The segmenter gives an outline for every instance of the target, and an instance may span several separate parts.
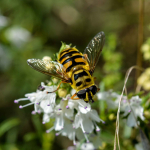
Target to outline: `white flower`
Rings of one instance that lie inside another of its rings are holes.
[[[45,86],[45,85],[42,81],[41,86],[41,90],[37,90],[36,92],[25,94],[26,95],[24,96],[28,98],[22,98],[14,101],[16,103],[20,102],[18,101],[30,100],[31,102],[23,106],[21,105],[20,104],[19,108],[23,108],[28,106],[34,104],[34,108],[35,110],[31,113],[33,114],[37,113],[35,112],[41,113],[39,112],[50,113],[53,111],[55,103],[56,95],[56,93],[49,93],[47,92],[51,92],[55,90],[56,88],[56,86]]]
[[[138,124],[137,120],[138,116],[141,120],[144,120],[145,119],[143,115],[143,111],[144,111],[143,107],[140,105],[142,100],[138,97],[140,96],[134,96],[129,100],[129,104],[128,102],[123,105],[122,107],[122,111],[124,112],[123,116],[124,116],[128,115],[127,120],[127,125],[131,127],[137,127],[137,122]]]
[[[92,110],[90,111],[85,114],[84,114],[80,112],[79,112],[76,114],[74,122],[74,126],[75,128],[79,128],[79,127],[81,128],[83,133],[90,133],[94,130],[94,126],[96,127],[96,131],[100,131],[99,127],[97,126],[96,122],[100,122],[101,121],[103,122],[99,117],[96,111],[94,110]]]
[[[99,135],[98,135],[93,134],[89,135],[90,142],[86,143],[84,143],[76,142],[76,145],[68,147],[67,150],[79,150],[77,149],[84,150],[94,150],[99,148],[100,145],[101,147],[101,140]],[[84,137],[80,138],[80,140],[84,139],[82,138]]]
[[[78,141],[76,146],[70,146],[66,149],[69,150],[78,150],[76,149],[85,150],[95,150],[95,148],[93,144],[89,142],[90,143],[82,143],[81,146],[79,142]]]
[[[18,47],[22,46],[24,44],[29,41],[29,40],[31,37],[30,32],[25,29],[26,28],[18,27],[11,27],[13,28],[9,28],[5,33],[6,38],[13,44]]]
[[[143,143],[137,143],[139,144],[135,144],[135,149],[138,150],[144,150],[142,144]]]
[[[91,105],[90,104],[85,102],[83,99],[75,100],[69,99],[68,104],[68,106],[72,109],[76,108],[76,109],[82,113],[86,113],[91,110]],[[73,90],[71,90],[71,95],[74,95],[75,91],[76,92],[73,88]]]
[[[55,90],[57,88],[54,86],[47,86],[43,83],[41,83],[41,85],[37,91],[33,93],[26,94],[25,97],[28,97],[27,98],[15,100],[14,102],[17,103],[20,101],[25,100],[29,100],[32,102],[24,106],[18,106],[21,108],[34,104],[34,109],[35,109],[32,113],[32,114],[43,112],[43,124],[49,122],[51,118],[55,118],[54,126],[47,130],[46,132],[48,133],[52,131],[53,130],[57,131],[56,136],[60,135],[67,136],[71,141],[72,139],[75,146],[76,144],[76,137],[79,141],[80,140],[85,138],[87,143],[89,143],[89,133],[91,134],[94,130],[98,132],[100,131],[100,129],[97,124],[97,122],[103,122],[99,117],[97,112],[96,111],[91,109],[91,105],[83,100],[81,99],[77,100],[73,100],[71,99],[71,95],[69,94],[61,100],[59,104],[56,104],[55,99],[56,101],[56,93],[49,93]]]
[[[70,140],[74,140],[75,136],[75,128],[73,128],[72,123],[70,120],[66,119],[65,122],[63,130],[61,134],[64,136],[68,136],[68,137]]]
[[[55,134],[58,135],[63,134],[61,135],[66,136],[71,140],[73,140],[74,145],[76,145],[76,142],[75,138],[76,136],[78,140],[85,138],[87,142],[89,142],[88,135],[90,133],[92,133],[95,128],[98,133],[100,130],[100,129],[96,123],[97,122],[103,121],[100,119],[96,110],[92,110],[90,104],[85,102],[83,102],[85,101],[80,99],[78,100],[72,100],[70,94],[69,94],[64,98],[62,98],[62,99],[58,105],[56,105],[51,116],[50,115],[44,115],[43,120],[45,122],[47,122],[49,117],[55,118],[55,122],[53,127],[47,130],[47,134],[48,133],[54,129],[55,131],[59,131]],[[75,113],[75,109],[76,111],[78,113]]]
[[[51,115],[46,113],[44,113],[43,116],[43,122],[42,123],[44,124],[50,121],[50,119],[52,115],[51,113]]]
[[[121,100],[120,109],[122,113],[123,111],[123,116],[127,116],[127,125],[131,127],[137,127],[137,122],[138,124],[137,120],[138,116],[141,120],[144,120],[145,119],[143,115],[143,107],[139,104],[141,104],[141,98],[140,100],[139,96],[133,96],[129,101],[126,96],[122,96],[122,101]],[[107,92],[98,92],[98,94],[97,95],[99,100],[105,100],[107,103],[108,108],[110,109],[114,109],[118,108],[119,103],[121,96],[122,95],[116,94],[118,93],[112,92],[111,90]]]
[[[82,149],[80,150],[86,150],[84,149],[89,150],[94,150],[95,149],[93,144],[91,143],[83,143],[80,148]]]
[[[117,109],[118,105],[118,101],[115,100],[121,96],[111,90],[108,91],[100,92],[97,93],[98,100],[105,100],[107,104],[109,110],[110,109]]]
[[[7,26],[8,22],[8,18],[2,15],[0,15],[0,29],[6,26]]]

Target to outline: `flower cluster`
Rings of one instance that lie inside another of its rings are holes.
[[[85,102],[81,99],[77,100],[73,100],[71,99],[71,95],[73,94],[74,90],[73,91],[72,89],[72,94],[69,94],[61,99],[60,103],[56,105],[56,93],[52,91],[56,90],[56,86],[47,86],[43,83],[41,83],[41,85],[36,92],[27,94],[25,96],[26,98],[19,99],[14,101],[16,104],[20,101],[28,100],[31,102],[26,105],[22,106],[21,104],[18,108],[23,108],[30,105],[34,105],[34,111],[32,111],[32,114],[41,113],[43,113],[43,124],[49,122],[51,118],[55,118],[54,126],[47,130],[46,132],[48,133],[55,129],[56,133],[57,131],[56,136],[60,135],[67,136],[71,141],[72,139],[75,146],[76,144],[76,138],[79,140],[85,138],[88,144],[90,140],[91,142],[91,137],[95,137],[95,134],[93,134],[93,130],[94,130],[99,133],[100,129],[99,126],[98,128],[97,122],[104,122],[100,119],[96,110],[92,109],[90,104]]]
[[[70,97],[76,92],[72,89],[68,95],[66,89],[59,89],[58,93],[59,97],[59,101],[57,101],[57,95],[54,91],[58,88],[57,87],[58,80],[52,78],[52,82],[46,85],[42,82],[38,88],[36,92],[25,94],[26,98],[22,98],[14,101],[16,103],[27,100],[31,102],[23,106],[21,105],[18,107],[21,109],[30,105],[34,105],[34,109],[31,113],[34,115],[37,113],[43,113],[43,119],[42,123],[44,124],[50,121],[51,118],[55,119],[54,125],[49,129],[45,131],[48,133],[54,130],[56,131],[56,136],[60,135],[65,136],[72,140],[74,145],[74,149],[80,145],[80,149],[89,148],[97,148],[101,145],[100,136],[100,127],[96,124],[100,122],[105,123],[100,118],[96,110],[92,109],[90,103],[86,103],[83,99],[74,100]],[[132,96],[130,99],[126,96],[121,96],[111,90],[110,91],[98,92],[97,95],[97,99],[100,100],[106,101],[107,105],[107,109],[112,110],[117,110],[121,98],[120,109],[122,113],[123,118],[126,118],[126,122],[129,127],[136,127],[139,125],[138,118],[144,120],[143,112],[143,108],[141,105],[141,99],[137,96]],[[76,139],[80,141],[84,138],[86,142],[82,144],[76,141]]]
[[[138,97],[140,96],[134,96],[129,99],[128,100],[127,96],[123,96],[122,99],[120,107],[121,112],[123,113],[122,116],[125,117],[126,117],[126,121],[128,126],[131,127],[137,127],[139,123],[138,121],[137,123],[137,119],[138,117],[142,120],[144,120],[145,119],[143,115],[143,111],[144,111],[143,107],[141,106],[141,102],[142,100]],[[97,94],[98,98],[98,99],[103,100],[105,100],[108,106],[108,109],[114,110],[118,108],[119,102],[121,97],[120,95],[116,93],[111,90],[107,92],[100,92]]]
[[[9,42],[13,44],[15,46],[19,48],[29,41],[31,39],[31,35],[29,31],[24,28],[17,26],[13,26],[15,27],[8,28],[5,33],[5,37],[7,38]]]

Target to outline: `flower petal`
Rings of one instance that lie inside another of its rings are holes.
[[[93,122],[89,119],[85,117],[82,121],[83,127],[86,133],[91,133],[93,131],[94,127],[94,126]]]
[[[50,121],[50,118],[48,114],[44,114],[43,117],[43,122],[46,123]]]
[[[49,100],[45,100],[41,102],[40,105],[41,107],[45,113],[49,113],[53,112],[53,108],[52,103],[51,105]]]
[[[135,118],[133,114],[133,112],[131,112],[127,119],[127,125],[130,127],[137,127],[137,124]]]
[[[101,120],[99,117],[99,116],[96,110],[92,110],[89,112],[90,118],[92,118],[93,121],[100,122]]]
[[[62,130],[64,126],[64,121],[62,115],[61,113],[59,116],[58,114],[55,120],[55,125],[54,126],[56,131]]]
[[[65,111],[65,115],[68,119],[72,119],[74,112],[74,110],[70,109],[66,109]]]
[[[78,107],[80,112],[84,114],[88,113],[91,109],[90,105],[87,107],[88,106],[84,107],[79,105]]]
[[[82,121],[80,113],[77,113],[75,117],[74,124],[75,128],[76,128],[80,127],[81,121]]]

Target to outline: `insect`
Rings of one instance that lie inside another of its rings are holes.
[[[76,93],[70,98],[74,100],[79,99],[84,99],[85,102],[94,102],[93,97],[99,90],[95,84],[93,75],[96,65],[98,61],[104,45],[105,40],[105,36],[104,32],[99,32],[98,34],[94,36],[85,49],[83,53],[83,54],[78,50],[74,47],[67,48],[60,51],[58,55],[57,61],[46,61],[39,59],[28,59],[27,61],[28,65],[32,67],[34,69],[47,75],[53,76],[61,80],[57,88],[54,92],[58,90],[61,84],[62,83],[66,83],[70,84],[72,88],[76,90]]]

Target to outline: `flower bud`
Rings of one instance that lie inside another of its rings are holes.
[[[109,120],[114,120],[115,118],[115,116],[112,112],[109,116]]]
[[[53,78],[52,80],[55,85],[58,81],[58,79],[57,78]]]
[[[59,89],[58,92],[59,97],[61,98],[66,97],[67,93],[67,90],[65,89]]]
[[[144,110],[144,115],[146,118],[150,118],[150,113],[147,109],[145,112]]]
[[[48,86],[52,85],[52,82],[48,82],[47,84]]]

